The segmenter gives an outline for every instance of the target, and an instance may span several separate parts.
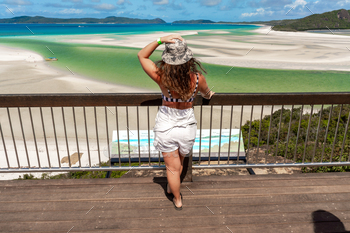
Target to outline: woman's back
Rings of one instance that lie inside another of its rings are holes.
[[[164,106],[172,107],[173,108],[182,109],[191,108],[193,105],[193,101],[197,94],[199,90],[202,90],[203,83],[202,79],[202,75],[198,73],[191,73],[190,77],[191,81],[191,85],[190,88],[192,94],[190,98],[186,101],[182,101],[179,94],[177,92],[169,90],[169,89],[164,86],[161,82],[159,83],[158,84],[161,90],[163,99],[162,104]],[[169,94],[170,91],[170,96]]]

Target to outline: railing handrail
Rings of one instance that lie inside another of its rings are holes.
[[[0,107],[38,107],[93,106],[157,106],[162,105],[162,101],[160,93],[97,93],[93,94],[87,93],[61,94],[57,94],[0,94]],[[335,104],[350,104],[350,92],[319,92],[317,93],[216,93],[211,100],[206,100],[199,93],[194,100],[194,105],[290,105]]]

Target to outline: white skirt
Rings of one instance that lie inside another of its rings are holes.
[[[196,134],[197,128],[197,122],[195,118],[193,108],[184,109],[180,109],[172,108],[165,106],[160,106],[155,121],[155,125],[153,129],[154,133],[154,142],[153,144],[156,149],[162,152],[172,152],[179,148],[179,153],[184,156],[188,154],[192,148],[195,141]]]

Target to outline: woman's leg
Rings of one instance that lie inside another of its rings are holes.
[[[176,150],[172,152],[162,152],[167,171],[167,179],[171,190],[175,198],[175,203],[177,207],[181,207],[182,205],[180,193],[180,188],[181,162],[178,150]]]
[[[183,170],[183,162],[186,155],[181,155],[183,154],[179,153],[180,157],[181,166],[180,173],[180,178]],[[167,187],[167,191],[168,193],[172,193],[171,190],[168,189],[168,184]],[[173,152],[168,153],[171,155],[173,153],[175,153],[175,151]]]

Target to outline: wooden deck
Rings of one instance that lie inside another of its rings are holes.
[[[0,181],[0,232],[115,232],[136,233],[145,232],[149,233],[160,232],[176,233],[181,232],[202,233],[213,232],[217,233],[244,232],[274,233],[287,232],[349,232],[350,228],[350,173],[332,173],[324,174],[225,176],[193,177],[194,182],[182,184],[181,191],[183,195],[183,211],[176,211],[170,199],[165,196],[166,177],[75,180],[24,180]]]

